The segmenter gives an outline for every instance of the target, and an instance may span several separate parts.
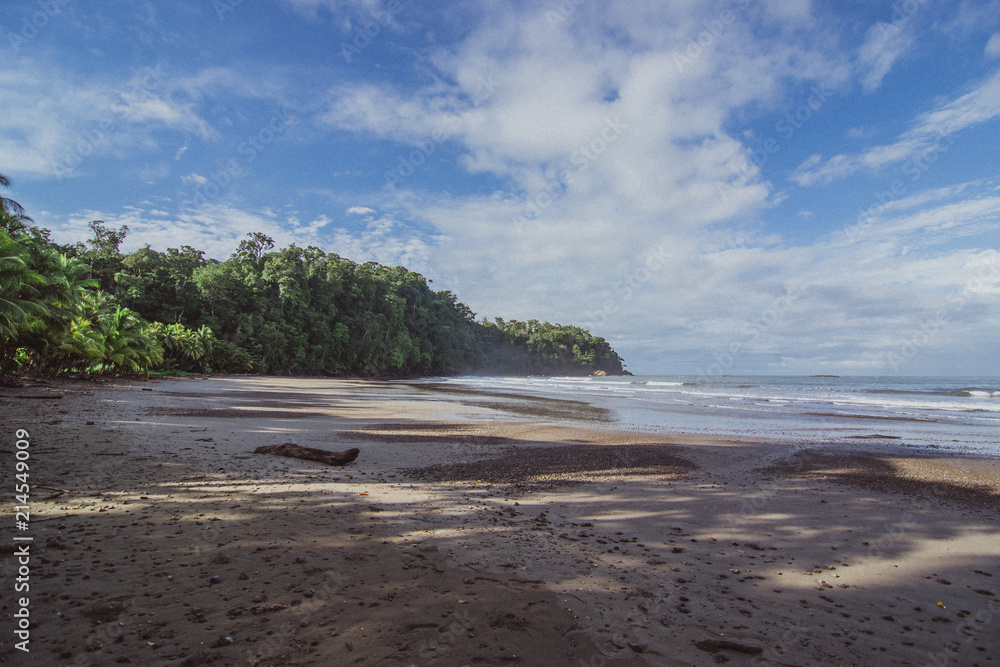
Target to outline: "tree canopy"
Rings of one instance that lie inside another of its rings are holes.
[[[578,327],[500,319],[476,321],[475,314],[450,291],[433,291],[424,277],[401,266],[391,267],[369,262],[360,264],[313,246],[274,249],[274,241],[261,232],[251,232],[227,261],[207,259],[203,252],[187,245],[161,252],[146,246],[128,254],[119,251],[129,228],[111,229],[101,221],[91,222],[91,239],[64,247],[50,241],[48,231],[34,227],[22,208],[10,199],[0,197],[0,372],[10,374],[30,367],[42,372],[143,373],[158,369],[197,371],[400,377],[465,374],[624,374],[621,359],[606,341]]]

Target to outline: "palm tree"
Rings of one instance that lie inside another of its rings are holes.
[[[6,197],[0,196],[0,226],[10,234],[19,234],[26,229],[25,223],[33,221],[26,215],[22,206],[15,201]],[[0,173],[0,186],[5,187],[9,187],[10,183],[9,178]]]
[[[212,354],[214,343],[214,335],[212,330],[205,325],[203,325],[193,332],[194,337],[198,344],[198,348],[200,352],[194,359],[197,360]]]
[[[95,330],[91,321],[82,317],[78,317],[73,320],[66,336],[60,342],[53,355],[56,360],[52,365],[56,372],[68,372],[76,369],[86,372],[103,360],[105,355],[104,342],[100,332]]]
[[[41,284],[41,277],[31,271],[21,256],[24,249],[7,234],[0,230],[0,338],[13,338],[16,334],[15,326],[26,323],[30,304],[23,298],[26,284]]]
[[[20,324],[14,343],[26,355],[25,362],[42,367],[47,363],[51,351],[57,348],[67,333],[73,320],[82,315],[83,298],[87,290],[96,286],[96,282],[87,278],[88,267],[77,259],[66,257],[50,246],[27,240],[23,245],[22,261],[42,280],[35,281],[30,294],[33,307],[28,319]]]
[[[149,332],[161,345],[169,358],[180,367],[193,368],[197,369],[205,367],[205,363],[194,363],[200,361],[212,353],[214,338],[212,330],[204,324],[195,331],[179,323],[167,325],[160,322],[152,322],[149,327]]]
[[[81,294],[78,312],[72,319],[68,331],[55,348],[53,354],[57,371],[70,371],[75,369],[81,372],[92,373],[100,370],[105,359],[105,341],[106,327],[102,324],[110,319],[118,306],[109,295],[98,290],[85,289]],[[83,273],[87,272],[87,265],[81,261]]]
[[[104,364],[101,372],[114,368],[128,372],[147,373],[149,369],[163,360],[163,348],[153,337],[151,327],[129,309],[119,306],[107,317],[103,318],[99,326],[104,337]]]
[[[33,268],[26,259],[27,252],[23,246],[12,239],[7,233],[0,231],[0,374],[9,373],[19,346],[18,339],[22,332],[28,328],[34,318],[43,317],[48,314],[48,309],[41,297],[47,283],[46,278]]]

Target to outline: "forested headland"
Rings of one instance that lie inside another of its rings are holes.
[[[434,292],[421,274],[372,262],[359,264],[315,247],[274,249],[274,242],[261,232],[249,233],[232,256],[224,261],[206,258],[203,252],[187,245],[159,252],[148,246],[127,254],[119,251],[129,228],[109,228],[101,220],[90,223],[92,238],[66,246],[51,241],[49,231],[36,227],[18,202],[0,196],[0,376],[8,378],[27,371],[43,374],[146,374],[153,372],[260,373],[376,377],[406,377],[465,374],[514,375],[554,375],[625,374],[622,360],[607,341],[580,328],[535,321],[480,320],[448,290]]]

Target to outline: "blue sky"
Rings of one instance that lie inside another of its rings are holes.
[[[1000,1],[825,2],[808,0],[474,2],[395,0],[208,0],[167,2],[58,0],[6,0],[0,8],[0,170],[12,179],[10,195],[60,242],[84,239],[91,219],[130,226],[125,248],[194,246],[224,260],[249,231],[264,231],[280,244],[315,245],[359,262],[372,260],[417,270],[483,315],[579,324],[608,339],[638,373],[1000,374]]]

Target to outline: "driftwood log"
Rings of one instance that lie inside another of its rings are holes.
[[[764,649],[761,647],[725,640],[708,639],[695,643],[696,647],[707,652],[715,652],[721,650],[731,650],[746,654],[756,655],[762,653]]]
[[[292,443],[285,443],[280,445],[273,445],[261,446],[253,451],[258,454],[268,454],[314,461],[337,466],[343,466],[355,460],[361,451],[357,447],[340,452],[333,452],[315,448],[305,447]]]

